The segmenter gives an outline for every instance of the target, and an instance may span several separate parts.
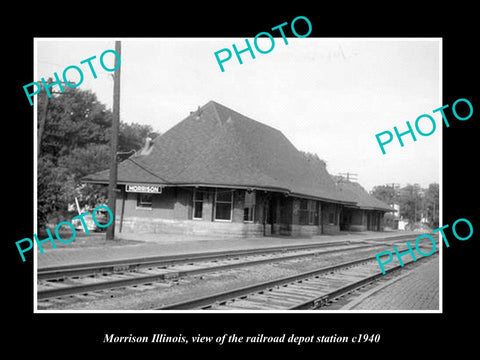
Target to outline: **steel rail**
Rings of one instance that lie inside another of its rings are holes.
[[[373,256],[354,260],[305,272],[268,281],[242,287],[194,299],[163,306],[156,309],[157,310],[182,310],[196,308],[204,308],[212,304],[222,302],[234,298],[265,290],[300,280],[306,278],[324,273],[333,272],[339,269],[354,266],[365,262],[369,262],[377,258]]]
[[[347,246],[353,243],[348,240],[335,242],[295,245],[289,245],[275,246],[257,249],[230,250],[226,251],[217,251],[201,253],[185,254],[167,255],[118,260],[111,260],[99,262],[94,262],[70,265],[65,265],[51,266],[37,269],[37,280],[44,280],[90,275],[107,272],[131,271],[135,271],[142,267],[165,266],[196,261],[205,261],[215,259],[225,259],[238,256],[258,255],[263,254],[320,248],[330,246]],[[358,241],[358,243],[364,243],[368,241],[383,241],[388,240],[392,241],[407,240],[412,239],[412,235],[399,235],[399,236],[387,238],[369,239]]]
[[[380,272],[360,280],[346,285],[329,293],[323,295],[317,298],[312,299],[300,304],[290,307],[289,310],[315,309],[321,306],[326,303],[332,299],[339,297],[347,293],[364,286],[369,283],[373,282],[387,274],[397,271],[409,265],[423,260],[430,257],[421,257],[415,261],[411,260],[407,262],[403,265],[398,265],[386,270],[384,274]],[[431,254],[434,256],[438,254],[438,250]]]
[[[318,256],[338,252],[343,252],[351,250],[377,247],[383,245],[369,244],[361,245],[347,248],[288,255],[262,259],[258,259],[228,264],[224,264],[184,270],[172,270],[164,269],[165,273],[146,275],[134,276],[133,272],[131,278],[102,281],[93,283],[83,284],[40,290],[37,293],[37,300],[43,300],[49,298],[85,293],[94,291],[110,289],[149,283],[157,281],[212,272],[255,265],[272,262],[289,260],[299,258],[313,256]]]
[[[195,299],[174,303],[157,308],[154,310],[185,310],[198,308],[202,309],[206,309],[214,304],[223,303],[234,298],[245,297],[253,293],[257,293],[261,291],[267,291],[270,289],[325,273],[333,272],[338,270],[347,268],[371,261],[378,260],[373,256],[346,262],[298,274],[260,283],[213,294]],[[380,272],[374,275],[343,287],[332,292],[313,299],[292,307],[291,310],[309,308],[313,306],[317,306],[329,299],[340,295],[375,279],[384,275]],[[399,265],[394,268],[387,270],[386,274],[399,269],[401,266]],[[413,264],[413,260],[403,265]]]
[[[224,259],[239,256],[243,256],[300,250],[330,246],[341,245],[350,245],[351,241],[344,241],[340,242],[333,242],[318,244],[308,244],[279,246],[256,249],[217,251],[201,253],[185,254],[167,255],[118,260],[113,260],[70,265],[63,265],[40,268],[37,271],[38,280],[44,280],[75,276],[87,275],[104,272],[116,272],[121,271],[136,270],[141,267],[158,266],[165,266],[196,261],[205,261],[215,259]]]

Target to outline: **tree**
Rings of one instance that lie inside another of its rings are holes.
[[[95,94],[88,90],[81,90],[67,87],[64,93],[54,96],[48,100],[48,110],[41,142],[40,155],[48,154],[52,155],[55,161],[68,154],[75,148],[84,147],[91,144],[108,144],[110,136],[110,130],[112,119],[111,111],[107,110],[104,104],[98,102]],[[43,101],[44,97],[39,97],[39,109],[44,107]]]
[[[431,183],[425,191],[424,202],[425,216],[429,225],[433,228],[438,228],[439,224],[439,183]]]
[[[146,137],[153,139],[159,135],[159,133],[155,132],[150,125],[143,125],[135,123],[128,124],[123,122],[120,124],[119,137],[119,152],[128,152],[128,151],[141,149],[144,146]]]
[[[371,195],[387,204],[391,205],[397,203],[397,192],[395,188],[391,186],[387,185],[378,185],[373,188],[371,192]]]
[[[38,187],[37,191],[38,211],[38,224],[42,226],[56,217],[55,222],[63,216],[68,219],[68,205],[75,202],[75,196],[85,206],[93,207],[102,204],[106,201],[106,187],[92,184],[81,184],[81,178],[86,175],[109,168],[110,154],[109,143],[111,135],[112,112],[97,100],[96,95],[90,91],[66,87],[64,93],[52,96],[52,98],[38,97],[39,103],[38,107],[39,117],[46,113],[38,161]],[[146,136],[154,137],[158,135],[149,125],[120,123],[119,136],[119,152],[124,152],[141,149]],[[48,111],[44,112],[46,105]]]
[[[73,174],[76,181],[79,181],[82,177],[107,168],[110,160],[110,148],[108,144],[92,144],[85,147],[77,147],[71,150],[67,155],[63,156],[58,159],[58,165],[67,169],[69,173]]]
[[[408,185],[400,189],[399,203],[400,207],[400,216],[401,216],[409,220],[410,223],[414,223],[418,222],[422,219],[423,197],[423,192],[419,184],[413,184],[415,185],[408,184]]]
[[[38,223],[43,225],[48,219],[48,217],[67,205],[67,204],[63,195],[65,192],[64,186],[67,180],[68,176],[64,168],[60,168],[55,166],[50,156],[46,156],[38,159],[37,166],[37,217]]]

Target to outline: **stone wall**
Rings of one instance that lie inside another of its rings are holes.
[[[263,224],[243,223],[221,222],[209,222],[198,220],[179,220],[157,219],[148,219],[141,217],[127,217],[123,219],[122,233],[127,233],[131,232],[136,233],[165,234],[192,235],[198,235],[216,237],[258,237],[263,236]],[[116,227],[119,228],[119,220]]]

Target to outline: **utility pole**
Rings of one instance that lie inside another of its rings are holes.
[[[116,68],[114,75],[113,104],[113,116],[112,123],[111,146],[110,172],[109,176],[108,197],[108,206],[114,217],[111,225],[107,228],[106,239],[109,240],[114,240],[115,230],[116,208],[116,198],[117,176],[117,156],[118,140],[120,101],[120,67],[117,68],[118,64],[118,58],[115,56],[115,67]],[[121,45],[120,41],[115,41],[115,50],[121,59]]]
[[[352,180],[353,181],[358,181],[358,174],[354,173],[347,172],[345,173],[339,173],[339,177],[340,175],[343,179],[343,177],[346,176],[346,180],[348,181]]]

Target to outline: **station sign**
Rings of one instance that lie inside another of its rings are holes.
[[[126,187],[126,192],[141,193],[156,193],[158,194],[162,193],[162,187],[157,185],[134,184],[127,184]]]

